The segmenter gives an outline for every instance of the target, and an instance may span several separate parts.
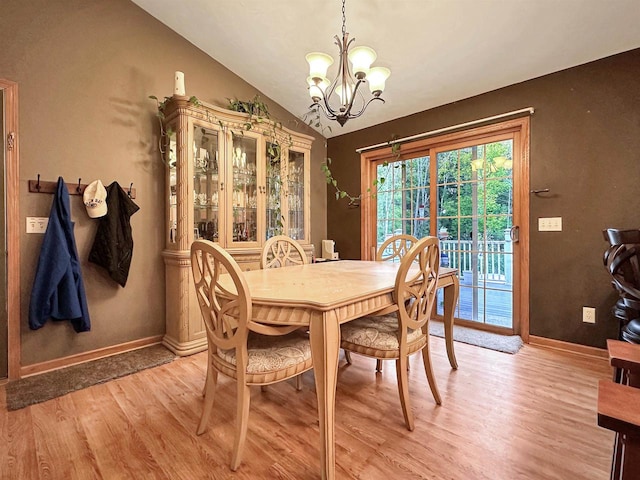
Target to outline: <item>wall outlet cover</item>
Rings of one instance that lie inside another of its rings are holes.
[[[583,307],[583,322],[586,323],[592,323],[592,324],[596,322],[596,309],[592,307]]]

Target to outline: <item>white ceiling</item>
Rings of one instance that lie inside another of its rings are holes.
[[[335,122],[323,122],[331,125],[331,132],[323,130],[325,137],[336,136],[625,51],[640,47],[640,0],[346,0],[346,28],[357,44],[371,46],[379,55],[374,65],[389,67],[392,72],[383,96],[387,103],[373,102],[362,117],[348,121],[343,128]],[[304,56],[311,51],[325,52],[337,60],[337,50],[333,38],[342,28],[341,0],[132,0],[139,6],[261,91],[296,116],[303,117],[310,104],[306,83],[309,70]],[[328,76],[335,72],[335,62]]]

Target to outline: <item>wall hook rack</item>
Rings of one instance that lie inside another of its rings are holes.
[[[37,180],[28,180],[29,192],[34,193],[42,193],[55,194],[57,190],[57,181],[40,181],[40,174],[37,174]],[[81,178],[79,178],[77,184],[71,184],[67,183],[66,185],[70,195],[82,195],[88,184],[81,184]],[[133,188],[133,183],[131,183],[128,190],[123,189],[131,199],[136,199],[136,189]]]

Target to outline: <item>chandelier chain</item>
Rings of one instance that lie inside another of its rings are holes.
[[[346,20],[345,5],[345,1],[347,0],[343,0],[342,3],[342,34],[344,39],[344,37],[346,33]]]

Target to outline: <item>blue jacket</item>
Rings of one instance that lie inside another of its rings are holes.
[[[70,320],[75,332],[90,331],[90,321],[85,292],[73,231],[74,225],[71,220],[69,194],[63,178],[59,176],[57,189],[52,206],[39,258],[29,306],[29,327],[34,330],[42,327],[50,317],[54,320]]]

